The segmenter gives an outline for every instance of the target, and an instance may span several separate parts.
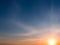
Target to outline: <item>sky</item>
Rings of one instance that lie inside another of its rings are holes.
[[[0,0],[0,45],[40,45],[42,42],[42,45],[44,41],[45,42],[50,38],[54,38],[60,41],[59,39],[60,37],[60,0]]]

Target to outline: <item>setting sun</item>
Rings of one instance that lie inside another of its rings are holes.
[[[56,40],[55,39],[51,39],[49,40],[48,41],[49,45],[55,45],[56,44]]]

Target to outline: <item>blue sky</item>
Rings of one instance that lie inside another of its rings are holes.
[[[60,26],[60,0],[0,0],[0,40],[5,41],[3,40],[7,41],[5,40],[11,41],[9,42],[16,40],[17,42],[20,38],[20,40],[31,39],[39,39],[40,37],[42,40],[45,35],[47,36],[47,33],[49,36],[52,32],[53,35],[58,35],[59,38],[60,36],[59,32],[60,34],[59,26],[60,28],[59,24]]]

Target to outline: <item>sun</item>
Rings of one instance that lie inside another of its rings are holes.
[[[48,41],[49,45],[55,45],[56,44],[56,40],[54,39],[49,39]]]

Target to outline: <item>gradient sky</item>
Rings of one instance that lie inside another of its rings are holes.
[[[60,0],[0,0],[0,44],[3,45],[1,44],[6,45],[4,44],[9,45],[14,45],[12,44],[17,45],[35,45],[39,44],[41,40],[44,41],[45,41],[49,38],[52,37],[53,38],[57,38],[59,41],[60,35]]]

